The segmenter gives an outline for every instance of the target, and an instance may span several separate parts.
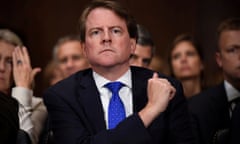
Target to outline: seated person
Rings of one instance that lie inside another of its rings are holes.
[[[216,60],[218,65],[222,71],[224,80],[219,84],[200,93],[193,97],[189,99],[189,109],[192,115],[192,119],[193,123],[194,131],[198,140],[199,144],[207,144],[212,143],[213,140],[218,133],[226,129],[229,129],[234,103],[236,99],[240,98],[240,71],[239,67],[240,61],[239,57],[240,55],[240,18],[232,18],[225,20],[219,25],[218,30],[218,48],[216,52]]]
[[[137,26],[137,34],[138,36],[136,42],[136,48],[135,50],[132,54],[130,60],[130,64],[133,66],[137,66],[142,67],[149,68],[149,66],[154,55],[155,51],[155,45],[152,39],[150,32],[143,26],[139,24]]]
[[[185,97],[188,99],[193,96],[200,93],[203,89],[205,87],[204,84],[203,70],[204,70],[203,60],[203,56],[201,50],[201,49],[195,40],[192,35],[186,34],[181,34],[177,36],[173,42],[170,52],[169,57],[170,70],[170,74],[180,81],[182,83]]]
[[[47,115],[47,112],[42,100],[43,99],[33,96],[33,83],[35,75],[41,70],[37,68],[32,69],[30,59],[26,48],[22,44],[20,38],[15,34],[9,30],[5,29],[0,29],[0,73],[1,77],[0,81],[0,91],[4,92],[5,94],[13,96],[17,100],[19,104],[19,110],[18,114],[19,118],[20,128],[21,129],[28,133],[30,137],[33,144],[37,144],[39,136],[41,132]],[[13,84],[15,86],[12,88]]]
[[[80,70],[82,70],[90,67],[89,63],[85,56],[84,55],[80,40],[79,35],[66,35],[66,36],[59,38],[55,45],[53,49],[53,60],[56,65],[61,73],[62,77],[64,78],[68,77],[73,74]]]
[[[76,143],[83,144],[187,144],[193,144],[193,138],[187,106],[187,102],[184,96],[181,84],[176,80],[145,68],[141,67],[130,66],[129,59],[136,47],[137,29],[135,21],[125,8],[122,7],[117,1],[103,0],[93,1],[84,11],[80,19],[80,32],[83,49],[86,56],[91,66],[91,68],[80,71],[61,81],[48,89],[44,94],[44,102],[46,105],[49,113],[50,123],[52,127],[54,139],[57,144]]]

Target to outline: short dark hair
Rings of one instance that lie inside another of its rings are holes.
[[[137,35],[138,33],[137,44],[138,44],[142,46],[150,46],[151,48],[151,55],[153,58],[155,51],[155,45],[153,41],[152,37],[150,33],[143,25],[137,24]]]
[[[231,18],[227,19],[221,22],[219,26],[217,31],[218,37],[219,38],[222,32],[225,31],[236,30],[240,30],[240,18]]]
[[[222,21],[218,27],[217,32],[217,37],[218,45],[219,43],[220,37],[223,32],[226,31],[236,31],[240,30],[240,18],[229,18],[227,19]],[[219,51],[219,46],[218,46],[216,50],[217,51]]]
[[[117,1],[105,0],[94,0],[85,8],[79,20],[79,24],[80,36],[82,42],[85,42],[86,24],[86,20],[88,16],[91,11],[97,8],[103,8],[108,9],[112,11],[121,18],[125,20],[127,26],[128,32],[131,38],[133,38],[137,39],[137,28],[135,19],[130,15],[129,11],[118,2]]]

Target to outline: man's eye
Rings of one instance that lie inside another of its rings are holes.
[[[112,33],[115,34],[121,34],[123,32],[119,29],[117,28],[113,28],[115,29],[112,29]]]
[[[98,35],[100,32],[101,31],[95,30],[91,32],[91,35]]]
[[[227,48],[226,51],[228,53],[236,53],[236,54],[240,53],[240,46],[238,45],[234,45],[232,46]]]
[[[72,60],[77,60],[81,59],[81,56],[79,55],[74,55],[73,57],[72,55]]]
[[[59,62],[62,64],[67,63],[67,58],[62,58],[64,59],[60,59]]]
[[[236,51],[236,49],[234,48],[231,48],[227,49],[227,52],[230,53],[235,53]]]
[[[149,65],[151,61],[150,57],[149,59],[147,58],[145,59],[143,59],[144,66],[145,65]]]
[[[121,32],[117,29],[114,29],[113,31],[114,33],[118,33]]]

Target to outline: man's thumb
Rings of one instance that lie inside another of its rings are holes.
[[[155,73],[154,71],[152,79],[153,78],[158,78],[158,75],[156,71]]]

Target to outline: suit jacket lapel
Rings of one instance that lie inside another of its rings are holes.
[[[92,76],[92,72],[90,69],[85,75],[81,75],[81,78],[79,78],[78,97],[79,103],[81,103],[82,108],[84,115],[87,119],[90,124],[89,125],[93,131],[94,132],[104,129],[106,129],[106,127],[104,119],[104,114],[101,102],[100,95],[97,88],[94,80]]]
[[[133,110],[134,112],[138,112],[146,105],[147,99],[147,90],[146,92],[147,86],[147,81],[144,77],[141,72],[141,75],[135,67],[131,67],[132,77],[132,84],[133,100]]]
[[[78,100],[80,104],[83,115],[88,122],[86,125],[93,133],[101,130],[106,129],[106,126],[104,118],[104,114],[102,105],[99,93],[92,75],[92,70],[89,70],[79,76],[78,77],[77,81],[79,84],[77,88]],[[151,78],[152,73],[148,75],[148,74],[143,75],[142,73],[139,73],[139,69],[134,67],[135,68],[131,68],[132,75],[132,79],[133,103],[133,110],[134,112],[138,112],[146,105],[147,99],[147,91],[146,93],[147,85],[147,80],[150,76]]]
[[[219,98],[214,99],[218,102],[215,102],[218,104],[217,109],[219,113],[220,111],[219,115],[223,115],[222,118],[223,116],[223,121],[225,121],[224,123],[228,124],[230,120],[229,109],[229,103],[227,97],[226,91],[224,85],[224,83],[221,83],[218,88],[219,88],[219,94],[213,96],[218,96]]]

